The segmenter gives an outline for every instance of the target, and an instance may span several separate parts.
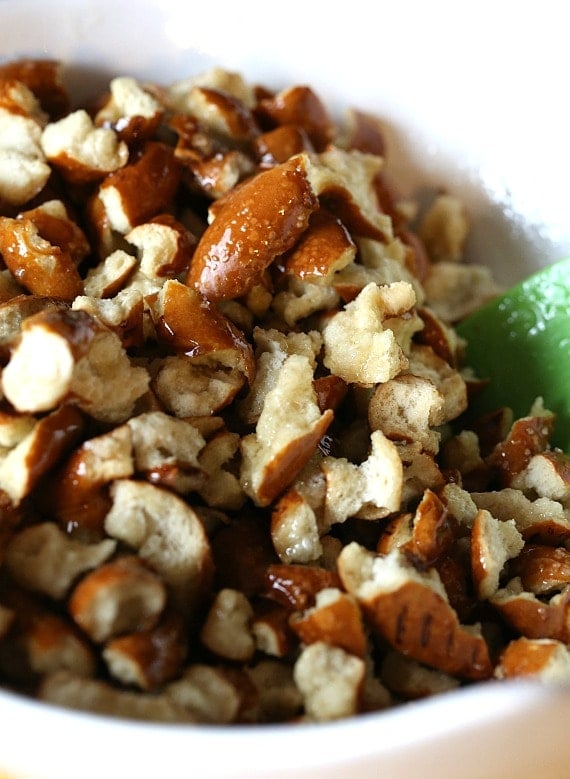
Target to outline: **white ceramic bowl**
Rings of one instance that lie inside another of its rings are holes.
[[[249,79],[275,87],[308,82],[339,115],[348,105],[376,112],[386,123],[391,172],[405,193],[442,185],[463,196],[475,226],[467,249],[471,258],[490,264],[501,284],[511,282],[539,266],[570,254],[568,206],[570,116],[566,106],[566,30],[563,3],[479,2],[475,4],[414,0],[330,4],[293,0],[280,4],[229,0],[204,3],[163,0],[0,0],[0,57],[45,56],[60,58],[71,67],[71,84],[80,101],[116,74],[170,81],[216,65],[239,70]],[[570,716],[570,691],[517,683],[489,683],[387,712],[326,725],[249,728],[217,728],[136,724],[60,710],[0,692],[0,779],[93,779],[102,777],[233,779],[366,779],[389,777],[561,779],[570,776],[570,744],[566,726]]]

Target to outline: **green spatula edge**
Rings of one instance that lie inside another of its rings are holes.
[[[542,396],[545,407],[557,414],[552,444],[570,454],[570,256],[541,270],[519,283],[466,318],[455,329],[467,341],[466,365],[472,367],[478,377],[491,379],[489,385],[473,403],[473,412],[482,413],[504,406],[510,407],[516,417],[527,415],[535,399]]]

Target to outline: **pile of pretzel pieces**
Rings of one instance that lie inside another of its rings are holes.
[[[437,191],[423,207],[399,194],[381,124],[375,117],[352,109],[341,127],[312,88],[301,84],[276,92],[246,82],[241,75],[217,69],[164,86],[119,76],[89,106],[74,108],[58,61],[23,60],[0,66],[0,682],[4,687],[64,706],[137,719],[216,724],[320,721],[358,715],[477,682],[527,675],[554,682],[570,678],[567,605],[570,599],[570,460],[548,444],[556,419],[538,397],[526,417],[515,420],[507,407],[468,422],[469,399],[486,385],[464,363],[464,346],[453,325],[499,292],[486,267],[462,261],[471,224],[457,196]]]

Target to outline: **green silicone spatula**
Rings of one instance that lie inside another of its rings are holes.
[[[517,417],[527,415],[536,397],[542,397],[546,408],[556,413],[557,417],[552,443],[570,454],[570,257],[543,269],[521,282],[468,317],[457,326],[458,333],[467,340],[466,364],[472,367],[479,378],[487,378],[491,381],[475,402],[478,413],[508,405]]]

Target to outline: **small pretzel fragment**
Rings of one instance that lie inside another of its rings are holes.
[[[490,677],[493,669],[486,642],[477,627],[460,625],[456,614],[450,606],[438,575],[433,569],[424,573],[418,572],[397,550],[384,556],[374,555],[353,542],[342,549],[338,560],[339,572],[344,585],[362,606],[372,627],[395,648],[417,661],[452,675],[472,679],[485,679]]]
[[[164,586],[160,578],[135,556],[123,556],[107,563],[84,576],[71,593],[69,607],[73,619],[94,642],[103,642],[114,636],[140,629],[148,629],[156,624],[166,604],[166,594]]]
[[[310,162],[306,154],[301,154],[282,164],[259,174],[231,193],[217,211],[215,218],[201,237],[193,257],[187,281],[189,285],[197,287],[206,297],[217,300],[241,297],[251,289],[274,259],[288,250],[305,230],[311,213],[316,210],[318,203],[308,178]]]

